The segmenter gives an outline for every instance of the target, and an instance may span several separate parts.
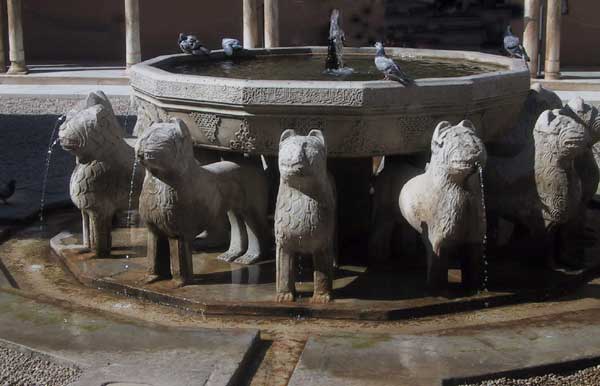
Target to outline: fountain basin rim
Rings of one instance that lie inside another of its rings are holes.
[[[382,155],[412,154],[429,150],[432,133],[437,123],[444,120],[456,123],[469,118],[478,128],[485,143],[503,136],[515,125],[530,88],[530,73],[524,61],[500,56],[464,51],[445,51],[396,48],[388,48],[390,54],[448,58],[460,58],[503,65],[506,70],[461,77],[418,79],[415,86],[405,87],[393,81],[312,81],[250,80],[178,74],[171,73],[155,66],[179,60],[189,61],[191,56],[183,54],[162,56],[131,67],[130,72],[132,92],[138,103],[138,135],[152,122],[175,118],[182,119],[190,129],[195,146],[211,150],[277,156],[279,139],[283,130],[291,128],[303,133],[313,129],[321,129],[326,136],[329,155],[334,158],[360,158]],[[325,53],[325,47],[301,47],[297,48],[260,49],[250,50],[252,54],[288,54]],[[374,49],[368,48],[348,49],[350,54],[357,53],[374,54]],[[224,56],[222,52],[215,52],[214,57]]]
[[[479,83],[495,82],[499,79],[529,82],[530,76],[526,63],[522,60],[477,52],[399,48],[387,48],[390,55],[420,58],[461,59],[504,66],[504,70],[468,76],[440,78],[422,78],[415,81],[417,87],[405,87],[396,82],[383,80],[367,81],[271,80],[252,80],[196,75],[176,74],[160,68],[183,60],[190,61],[190,55],[185,54],[163,55],[130,67],[131,85],[134,91],[161,99],[166,98],[173,100],[193,100],[212,104],[253,105],[304,105],[350,107],[360,107],[373,105],[379,105],[380,97],[369,93],[391,93],[396,97],[413,95],[419,88],[469,86]],[[270,49],[249,49],[249,55],[299,55],[326,54],[326,47],[293,47]],[[374,55],[374,48],[347,48],[347,54],[355,54]],[[224,59],[223,51],[214,51],[211,55],[212,59]],[[193,60],[207,60],[195,56]]]

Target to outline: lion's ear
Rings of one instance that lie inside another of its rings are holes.
[[[171,122],[182,137],[187,138],[191,138],[191,135],[187,126],[184,121],[178,118],[173,118],[172,117]]]
[[[481,134],[478,129],[474,124],[472,121],[467,119],[468,120],[464,120],[459,123],[459,126],[465,127],[471,129],[476,136],[481,137]]]
[[[432,139],[432,144],[436,144],[436,145],[441,147],[443,144],[443,139],[445,134],[452,126],[451,122],[445,121],[441,121],[436,127],[433,134]]]
[[[323,144],[323,145],[327,144],[325,142],[325,138],[321,130],[313,129],[308,134],[309,137],[317,137]]]
[[[296,134],[294,130],[292,129],[286,129],[281,135],[280,139],[280,143],[291,137],[296,136]]]

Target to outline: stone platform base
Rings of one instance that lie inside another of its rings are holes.
[[[96,259],[92,253],[81,246],[81,238],[74,224],[71,232],[60,233],[51,240],[52,247],[66,267],[80,282],[91,287],[129,295],[207,315],[242,315],[268,317],[319,318],[373,320],[394,320],[457,312],[529,301],[538,301],[566,294],[600,274],[599,268],[573,272],[561,272],[544,269],[528,260],[526,254],[517,259],[508,253],[501,257],[490,256],[489,263],[488,291],[476,294],[468,294],[461,289],[459,269],[449,270],[450,287],[446,295],[442,297],[428,296],[425,281],[425,270],[421,267],[396,260],[387,264],[367,267],[365,263],[341,265],[336,271],[334,285],[334,301],[326,305],[313,305],[309,302],[312,289],[312,269],[310,261],[302,259],[297,287],[300,297],[296,303],[275,303],[275,261],[270,260],[251,266],[225,263],[215,258],[223,251],[194,252],[194,284],[177,289],[170,280],[147,285],[143,283],[146,267],[145,253],[146,231],[141,228],[120,228],[113,231],[113,254],[111,258]],[[600,247],[586,249],[587,266],[598,267],[600,260]]]

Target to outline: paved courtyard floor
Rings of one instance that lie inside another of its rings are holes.
[[[308,385],[424,385],[457,384],[495,375],[520,375],[514,371],[527,366],[550,372],[568,365],[592,366],[600,355],[600,280],[595,279],[568,295],[557,299],[434,316],[409,318],[401,321],[332,320],[298,317],[219,316],[203,314],[84,286],[66,271],[50,248],[50,239],[66,229],[72,221],[73,210],[49,208],[45,223],[36,222],[50,134],[56,118],[88,91],[99,88],[107,90],[123,123],[129,110],[126,86],[103,87],[86,85],[68,87],[0,84],[0,182],[15,177],[18,191],[9,206],[0,206],[0,369],[16,363],[22,366],[44,362],[58,374],[66,368],[76,368],[77,386],[102,385],[108,381],[144,385],[213,384],[263,386]],[[53,154],[47,193],[58,206],[68,201],[66,186],[74,161],[66,154],[59,151]],[[127,127],[131,130],[134,120],[129,117]]]

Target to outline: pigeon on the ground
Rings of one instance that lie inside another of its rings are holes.
[[[223,38],[222,41],[222,47],[226,56],[230,57],[234,56],[235,53],[243,50],[243,46],[240,44],[239,40],[231,38]]]
[[[178,42],[181,50],[185,53],[196,55],[208,55],[212,52],[208,48],[204,47],[197,38],[193,35],[187,35],[180,32]]]
[[[408,75],[404,73],[394,61],[393,59],[389,58],[385,55],[385,50],[383,45],[381,42],[377,42],[375,46],[377,50],[375,60],[375,65],[379,71],[383,73],[385,77],[385,80],[391,80],[396,81],[406,86],[413,83],[413,81]]]
[[[511,57],[516,57],[522,59],[526,61],[531,61],[527,54],[523,46],[520,42],[520,39],[512,33],[511,25],[508,25],[504,35],[503,43],[504,45],[504,49],[508,52]]]
[[[7,204],[7,200],[14,194],[16,186],[16,181],[14,180],[10,180],[7,184],[3,184],[0,188],[0,200],[2,200],[4,204]]]

